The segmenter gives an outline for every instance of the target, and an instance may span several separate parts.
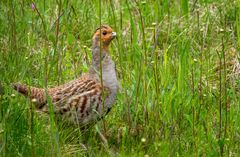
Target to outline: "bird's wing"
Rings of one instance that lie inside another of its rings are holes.
[[[80,77],[79,79],[72,81],[68,83],[55,88],[49,89],[49,95],[51,96],[53,104],[56,109],[57,110],[61,108],[65,108],[71,106],[75,106],[76,104],[79,106],[83,105],[82,108],[86,103],[90,103],[92,104],[98,102],[101,98],[98,97],[102,97],[102,87],[100,82],[90,77],[84,77]],[[109,92],[104,92],[104,96],[108,95],[108,93]],[[107,91],[107,89],[104,89],[104,91]]]
[[[102,103],[109,94],[109,89],[104,88],[104,91],[103,89],[100,82],[97,81],[91,78],[86,78],[88,79],[83,79],[67,85],[62,88],[54,88],[58,90],[49,92],[53,93],[52,98],[53,104],[55,109],[55,113],[62,115],[66,118],[66,114],[71,121],[69,117],[73,117],[73,122],[79,121],[81,123],[87,123],[90,119],[94,119],[93,115],[97,115],[98,114],[101,115],[104,111],[105,113],[105,108],[101,105],[104,103]],[[42,111],[48,112],[48,108],[46,109]],[[97,112],[97,114],[92,113]]]

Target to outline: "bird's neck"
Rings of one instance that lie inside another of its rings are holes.
[[[95,46],[92,47],[92,66],[89,71],[90,75],[95,78],[99,81],[101,80],[100,69],[100,62],[102,62],[102,76],[103,86],[107,87],[110,91],[111,94],[109,96],[106,100],[106,105],[110,108],[113,103],[119,87],[119,84],[117,79],[117,75],[114,62],[109,55],[108,51],[109,52],[107,47],[102,49],[101,50],[101,56],[100,53],[100,47],[95,45]]]
[[[100,53],[100,49],[98,45],[96,47],[96,45],[92,47],[92,66],[90,69],[89,73],[100,78],[100,74],[101,72],[100,67],[100,63],[102,67],[102,76],[103,82],[106,86],[110,83],[112,84],[114,81],[114,85],[117,80],[115,65],[114,61],[111,58],[109,54],[108,49],[107,47],[102,49],[101,50],[101,56]]]
[[[108,54],[109,50],[108,52],[108,47],[104,47],[100,49],[100,46],[99,46],[95,44],[94,44],[92,48],[92,66],[97,70],[99,71],[100,66],[100,62],[104,61],[106,57],[109,57],[109,52]]]

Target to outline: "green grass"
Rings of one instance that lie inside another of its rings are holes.
[[[102,0],[101,5],[100,1],[74,0],[70,1],[66,0],[49,1],[45,0],[35,2],[36,9],[31,8],[32,1],[16,0],[1,0],[0,5],[0,156],[108,156],[240,156],[240,65],[239,61],[240,35],[240,22],[239,1],[235,0],[182,0],[178,1],[162,0],[149,0],[145,1],[133,0]],[[40,87],[49,87],[63,83],[75,78],[88,70],[91,60],[91,39],[94,31],[101,23],[111,25],[118,35],[111,45],[111,55],[116,63],[121,89],[114,107],[104,120],[83,132],[78,128],[54,121],[54,115],[49,116],[35,112],[30,101],[11,89],[10,83],[19,82]]]

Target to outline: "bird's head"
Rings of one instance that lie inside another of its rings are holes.
[[[93,36],[93,43],[95,46],[99,46],[100,48],[100,42],[101,40],[102,47],[103,49],[107,49],[112,40],[116,37],[116,32],[113,32],[113,31],[111,27],[106,25],[102,25],[101,27],[97,28]]]

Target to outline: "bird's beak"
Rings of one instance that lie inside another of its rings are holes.
[[[112,32],[112,36],[113,38],[117,36],[117,33],[116,32]]]

